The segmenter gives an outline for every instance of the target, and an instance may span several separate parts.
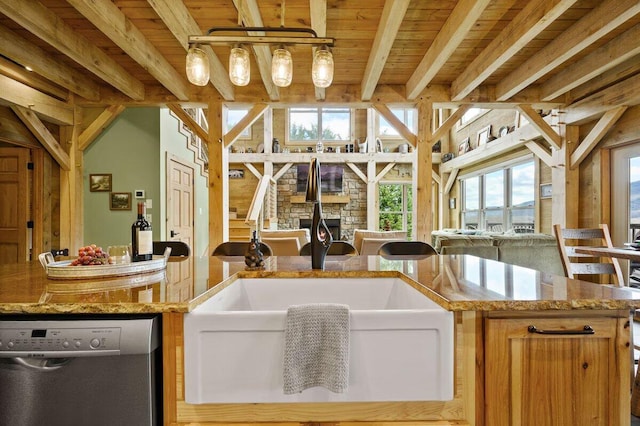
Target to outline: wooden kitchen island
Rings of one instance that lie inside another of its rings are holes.
[[[627,288],[618,288],[559,277],[476,257],[459,255],[455,256],[434,256],[420,260],[391,260],[375,256],[360,256],[328,258],[325,271],[311,271],[309,257],[268,257],[266,271],[248,272],[241,261],[224,261],[214,258],[191,258],[169,264],[166,272],[102,280],[50,281],[39,264],[0,266],[0,320],[11,315],[64,314],[78,315],[109,314],[134,315],[156,313],[162,316],[164,380],[164,424],[169,425],[273,424],[280,425],[316,424],[337,425],[488,425],[630,425],[631,360],[630,351],[630,311],[640,306],[640,293]],[[455,379],[454,398],[450,401],[335,403],[189,404],[184,402],[183,359],[183,316],[237,277],[363,277],[386,276],[400,277],[433,301],[455,313]]]

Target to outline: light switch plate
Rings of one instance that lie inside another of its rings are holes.
[[[145,204],[147,209],[151,209],[152,207],[152,199],[146,199]]]

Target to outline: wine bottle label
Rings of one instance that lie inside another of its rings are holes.
[[[138,248],[138,255],[152,255],[153,251],[152,231],[143,231],[137,230]]]

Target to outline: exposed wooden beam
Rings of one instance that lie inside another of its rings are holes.
[[[563,13],[578,0],[535,0],[528,2],[518,15],[512,20],[508,24],[452,83],[451,91],[453,101],[462,99],[489,77],[516,53],[522,50],[526,45],[551,24]]]
[[[394,168],[396,163],[391,162],[387,164],[386,164],[384,168],[376,175],[374,179],[374,183],[379,183],[382,178],[390,171]]]
[[[36,73],[27,71],[24,67],[6,59],[0,58],[0,74],[4,75],[10,78],[33,88],[43,93],[54,97],[64,101],[68,101],[70,94],[68,90],[55,84]]]
[[[531,152],[548,166],[551,167],[553,166],[552,156],[550,152],[549,152],[543,147],[535,141],[530,141],[525,143],[525,145]]]
[[[189,86],[186,80],[164,57],[156,48],[114,3],[110,0],[93,0],[89,2],[84,0],[66,0],[86,18],[146,70],[170,92],[180,100],[189,100]]]
[[[608,33],[640,13],[640,3],[636,0],[605,0],[576,23],[561,34],[500,81],[496,87],[498,100],[506,100],[527,86],[545,75],[595,42]]]
[[[566,68],[546,81],[541,87],[543,99],[553,99],[586,82],[598,76],[640,53],[640,23],[633,27],[585,57]]]
[[[144,87],[142,83],[130,74],[114,60],[85,37],[76,31],[53,12],[36,0],[30,1],[0,0],[2,13],[41,39],[45,40],[55,48],[72,59],[103,80],[133,99],[138,100],[144,99]]]
[[[442,184],[440,175],[434,170],[432,170],[432,180],[434,181],[439,185],[441,185]]]
[[[448,117],[436,131],[432,133],[431,142],[434,143],[439,140],[450,131],[453,126],[459,121],[464,114],[471,106],[470,104],[466,104],[460,106],[455,112]]]
[[[597,145],[611,128],[615,125],[618,120],[627,109],[626,105],[608,111],[603,115],[593,129],[588,133],[584,139],[574,151],[571,155],[571,168],[573,169],[577,168],[580,164]]]
[[[385,119],[395,130],[415,148],[417,145],[417,137],[411,130],[406,127],[404,123],[397,118],[385,104],[375,103],[374,102],[373,106]]]
[[[634,106],[640,104],[640,75],[636,75],[598,92],[584,99],[569,106],[564,110],[563,121],[569,124],[580,124],[599,116],[611,109],[618,106]]]
[[[327,7],[327,0],[310,0],[310,9],[311,27],[319,37],[326,37]],[[315,96],[317,100],[325,100],[325,88],[314,87],[315,91]],[[316,48],[315,46],[312,50],[312,54],[315,54]]]
[[[479,18],[486,7],[490,2],[490,0],[460,0],[451,13],[444,25],[435,38],[429,49],[412,75],[409,79],[406,85],[406,98],[413,99],[417,98],[437,73],[447,61],[451,55],[464,39],[468,32]]]
[[[368,181],[367,175],[361,171],[359,167],[355,164],[350,162],[346,162],[347,166],[365,183],[369,182]]]
[[[577,87],[573,89],[565,96],[567,104],[572,104],[581,100],[601,90],[635,75],[640,73],[640,62],[634,57],[597,76]]]
[[[361,85],[361,96],[362,100],[370,100],[387,61],[391,49],[411,0],[397,0],[390,2],[384,2],[384,6],[375,37],[368,59]]]
[[[66,103],[53,98],[38,91],[22,83],[16,81],[0,74],[0,100],[4,100],[11,104],[13,104],[27,108],[47,118],[47,120],[57,124],[70,125],[74,123],[74,113],[73,108]]]
[[[49,54],[39,47],[28,41],[9,29],[0,25],[0,53],[9,58],[23,65],[28,65],[35,73],[44,77],[78,95],[90,100],[98,100],[100,97],[100,89],[98,84],[82,75],[75,69],[63,63],[56,60]]]
[[[268,95],[271,100],[280,100],[279,88],[272,82],[271,66],[272,56],[269,46],[259,45],[252,46],[263,84]],[[242,15],[243,22],[248,26],[257,27],[264,27],[258,4],[256,0],[233,0],[236,8]],[[264,35],[264,32],[248,32],[247,35]],[[242,4],[242,11],[239,10]]]
[[[182,1],[168,0],[147,0],[174,36],[187,51],[188,49],[188,37],[191,35],[197,35],[203,32]],[[210,46],[201,46],[205,52],[208,58],[210,66],[210,81],[216,89],[225,100],[234,100],[234,88],[228,76],[228,71],[214,52]]]
[[[264,112],[269,106],[264,103],[259,103],[254,105],[240,121],[227,133],[223,136],[224,147],[227,148],[233,144],[246,128],[252,125]]]
[[[98,136],[127,108],[123,105],[112,105],[108,107],[78,136],[78,149],[83,152],[95,139]]]
[[[177,104],[170,103],[166,105],[179,119],[183,121],[188,128],[194,133],[203,141],[208,140],[208,132],[201,126],[183,109],[181,105]]]
[[[445,185],[444,191],[444,194],[449,194],[454,184],[458,174],[460,170],[459,168],[456,168],[452,169]]]
[[[562,138],[530,105],[518,105],[516,108],[528,119],[529,123],[539,131],[543,137],[551,146],[557,150],[562,146]]]
[[[69,171],[71,170],[71,163],[69,155],[64,150],[42,122],[33,111],[27,109],[20,106],[14,105],[11,108],[18,117],[40,142],[56,161],[60,166],[62,170]]]

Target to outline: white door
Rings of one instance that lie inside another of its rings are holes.
[[[612,238],[614,245],[621,246],[626,242],[631,242],[635,238],[640,238],[640,143],[612,150],[611,159],[612,178],[611,183],[612,228]],[[640,285],[640,280],[627,279],[629,274],[640,277],[640,265],[628,261],[630,268],[622,268],[628,283]]]
[[[167,171],[166,175],[167,201],[166,240],[185,241],[191,248],[193,258],[194,252],[194,167],[187,162],[169,154],[167,156]],[[182,263],[180,270],[180,276],[168,277],[171,283],[187,280],[191,277],[191,264],[194,263],[190,260]]]

